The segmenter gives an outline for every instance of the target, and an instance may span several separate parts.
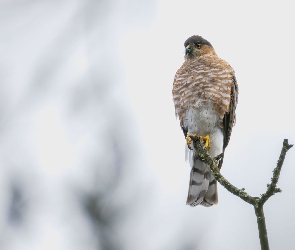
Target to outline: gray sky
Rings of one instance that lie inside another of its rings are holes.
[[[171,93],[174,74],[183,62],[184,50],[183,43],[190,35],[198,34],[210,41],[219,56],[228,62],[235,70],[240,92],[237,110],[237,122],[226,150],[222,174],[236,186],[243,187],[253,196],[257,196],[266,190],[279,155],[283,139],[288,138],[290,143],[295,143],[293,105],[293,58],[295,54],[294,18],[292,1],[246,1],[170,1],[166,0],[138,2],[133,0],[117,1],[6,1],[0,2],[0,75],[2,80],[0,97],[1,133],[0,158],[1,162],[0,183],[3,193],[0,197],[0,230],[10,242],[0,240],[0,245],[9,249],[79,249],[86,242],[89,249],[96,249],[87,223],[73,197],[69,194],[72,187],[80,192],[90,193],[94,190],[102,191],[109,188],[118,171],[112,161],[117,158],[112,142],[118,147],[124,163],[122,169],[126,172],[120,178],[120,189],[114,191],[105,204],[109,204],[123,211],[124,216],[115,231],[118,242],[124,242],[122,249],[160,250],[165,249],[225,249],[259,249],[259,243],[256,220],[252,207],[235,197],[219,186],[219,205],[210,208],[198,207],[192,208],[185,205],[190,170],[184,159],[185,140],[175,116]],[[279,183],[283,192],[272,197],[265,206],[266,220],[271,248],[283,250],[295,245],[295,220],[292,182],[295,171],[293,167],[294,153],[292,148],[287,156]],[[9,189],[9,179],[17,180],[24,185],[29,198],[28,207],[32,204],[38,204],[21,230],[6,227],[5,216],[9,198],[5,190]],[[105,163],[97,168],[94,162]],[[98,176],[100,185],[96,183],[94,176]],[[42,191],[45,196],[40,198],[37,194]]]
[[[145,30],[140,29],[131,34],[127,34],[121,45],[124,65],[127,70],[127,81],[131,101],[135,110],[140,126],[141,135],[150,165],[164,191],[163,199],[179,199],[184,207],[189,177],[189,168],[184,162],[184,140],[182,132],[175,119],[171,93],[174,74],[183,62],[184,51],[183,42],[190,36],[195,34],[200,35],[211,42],[219,56],[228,62],[235,70],[240,92],[237,110],[237,123],[233,130],[231,140],[226,150],[222,174],[237,186],[244,187],[252,196],[257,196],[265,191],[270,179],[281,149],[283,139],[288,138],[290,143],[295,143],[294,88],[294,65],[295,47],[293,4],[289,1],[173,1],[163,0],[158,2],[155,16],[151,25]],[[219,205],[212,208],[183,208],[192,220],[194,230],[203,226],[206,228],[202,237],[204,241],[200,242],[200,249],[259,249],[256,221],[252,207],[230,194],[219,186]],[[287,156],[279,184],[283,192],[271,198],[265,206],[266,221],[270,240],[270,246],[274,249],[289,249],[294,243],[295,228],[293,223],[295,219],[292,182],[295,172],[293,165],[295,155],[292,148]],[[197,223],[201,217],[204,224]]]

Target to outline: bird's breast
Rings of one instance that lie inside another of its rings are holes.
[[[195,124],[206,132],[218,123],[222,123],[222,119],[229,108],[232,79],[233,70],[231,68],[226,62],[216,57],[205,57],[202,59],[191,61],[185,61],[181,68],[177,72],[174,83],[173,92],[174,101],[176,110],[176,114],[181,120],[183,125],[191,127]]]
[[[188,132],[191,133],[199,135],[206,135],[211,134],[211,132],[216,130],[217,126],[218,128],[220,124],[220,115],[216,110],[213,104],[212,103],[202,104],[197,102],[196,105],[191,105],[187,110],[183,120],[184,126],[188,128]],[[202,105],[197,105],[200,104]]]

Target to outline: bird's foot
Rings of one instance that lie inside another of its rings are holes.
[[[204,145],[208,150],[209,151],[211,146],[210,142],[210,138],[209,135],[205,135],[207,136],[202,136],[198,137],[200,138],[200,140],[204,141]]]
[[[193,149],[191,148],[191,144],[193,140],[192,138],[197,138],[197,135],[195,134],[187,134],[186,138],[186,142],[189,149]]]

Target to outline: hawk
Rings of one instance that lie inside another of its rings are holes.
[[[235,112],[238,99],[238,87],[234,71],[227,62],[218,57],[211,43],[199,36],[194,35],[188,38],[184,43],[185,51],[185,60],[181,67],[177,70],[174,80],[172,91],[176,117],[180,119],[180,124],[187,142],[186,152],[190,162],[191,170],[187,201],[187,205],[193,206],[200,205],[208,207],[218,203],[217,184],[211,171],[208,165],[198,159],[197,155],[193,153],[190,135],[198,136],[204,141],[210,155],[214,157],[224,152],[228,144],[236,118]],[[219,169],[221,168],[223,159],[221,159],[218,164]]]

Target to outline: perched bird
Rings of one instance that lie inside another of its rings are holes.
[[[212,158],[224,152],[225,148],[227,147],[236,118],[235,112],[238,99],[238,87],[234,71],[227,62],[218,57],[211,43],[199,36],[194,35],[188,38],[184,43],[185,51],[185,60],[183,64],[177,71],[174,80],[172,93],[175,107],[175,114],[179,118],[181,127],[187,142],[186,151],[191,166],[191,170],[188,195],[187,200],[187,205],[195,206],[200,204],[204,206],[211,206],[218,203],[217,184],[211,171],[208,165],[199,160],[197,156],[192,149],[193,147],[189,135],[198,136],[204,142]],[[219,162],[219,170],[222,165],[222,158]]]

